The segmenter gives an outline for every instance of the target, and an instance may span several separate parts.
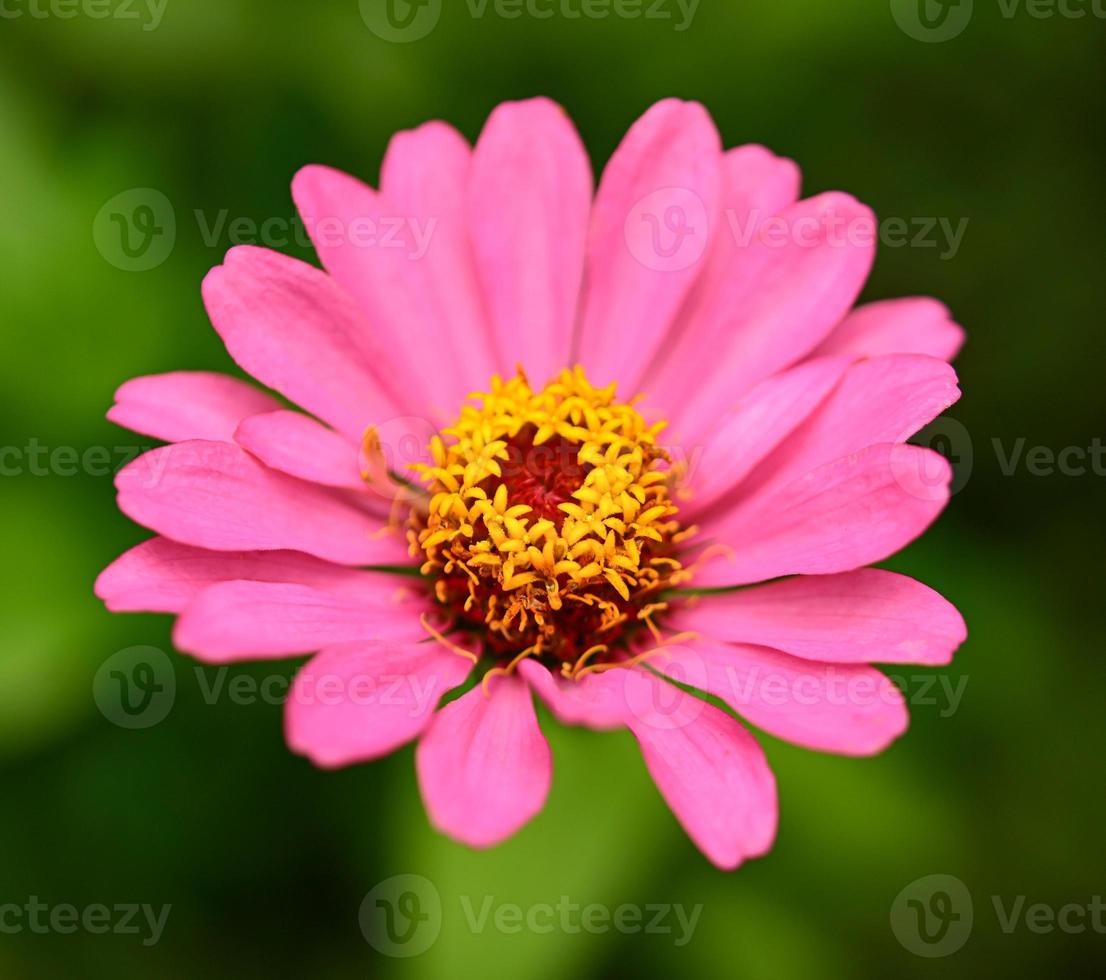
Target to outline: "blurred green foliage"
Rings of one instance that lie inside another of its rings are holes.
[[[1002,931],[989,896],[1063,905],[1103,894],[1102,476],[1004,474],[1001,461],[1022,437],[1026,446],[1088,446],[1103,429],[1104,20],[1034,17],[979,0],[967,30],[945,43],[921,43],[898,29],[886,2],[839,4],[800,0],[760,4],[703,0],[686,31],[655,19],[471,16],[469,6],[449,0],[434,31],[414,44],[387,43],[368,30],[355,1],[169,0],[156,30],[122,19],[32,17],[14,0],[0,26],[0,253],[3,347],[0,369],[0,446],[137,447],[144,443],[103,420],[115,386],[132,374],[230,365],[200,306],[199,280],[229,244],[207,245],[195,216],[292,217],[288,180],[300,164],[324,161],[374,180],[389,134],[433,117],[447,118],[472,139],[497,101],[545,93],[567,107],[599,166],[637,114],[663,95],[698,98],[711,110],[728,145],[758,141],[801,162],[807,192],[845,188],[886,216],[968,218],[961,250],[943,260],[937,248],[882,249],[866,297],[931,293],[947,301],[970,335],[958,364],[966,397],[951,412],[970,435],[971,477],[934,530],[890,564],[934,585],[962,608],[972,634],[945,679],[966,684],[960,706],[916,704],[910,734],[879,759],[847,761],[766,741],[781,787],[782,825],[774,853],[728,876],[714,870],[685,838],[649,781],[630,737],[546,726],[557,760],[548,809],[510,843],[474,854],[430,832],[417,797],[410,749],[382,763],[324,774],[284,749],[278,705],[206,704],[195,664],[174,654],[178,699],[168,721],[141,732],[114,727],[95,709],[91,678],[109,654],[140,643],[171,650],[168,618],[109,616],[90,593],[98,569],[146,534],[117,513],[108,474],[0,477],[5,526],[0,661],[0,901],[172,903],[167,929],[155,948],[119,935],[0,935],[0,977],[257,975],[538,978],[678,975],[772,977],[1047,975],[1103,963],[1101,935]],[[692,942],[677,948],[671,935],[472,932],[457,902],[487,896],[526,907],[537,902],[703,904]],[[962,878],[975,897],[975,930],[965,948],[943,961],[918,958],[899,945],[888,923],[892,900],[911,880],[940,871]],[[375,882],[405,872],[432,880],[446,908],[440,940],[412,960],[381,958],[360,935],[357,907]],[[92,220],[110,197],[134,186],[160,189],[176,208],[177,247],[158,268],[136,274],[109,265],[93,245]],[[231,675],[266,676],[273,666],[234,668]]]

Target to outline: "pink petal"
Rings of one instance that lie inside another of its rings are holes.
[[[744,509],[711,526],[707,532],[725,546],[729,552],[705,563],[694,575],[695,587],[738,585],[795,574],[825,574],[847,571],[881,560],[898,551],[928,527],[947,503],[951,471],[946,460],[937,453],[913,445],[877,445],[820,467],[760,501],[757,507]]]
[[[366,427],[400,415],[384,381],[378,380],[370,366],[380,361],[374,354],[370,331],[350,299],[324,273],[304,263],[262,248],[240,246],[229,250],[222,265],[211,270],[203,282],[203,296],[210,317],[232,357],[243,369],[359,443]]]
[[[133,378],[120,386],[115,395],[115,403],[108,411],[107,418],[120,426],[169,442],[199,439],[230,441],[237,425],[244,418],[260,412],[268,412],[281,407],[276,400],[248,383],[226,375],[199,371],[181,371]]]
[[[398,642],[376,641],[332,647],[322,651],[298,672],[285,706],[286,740],[290,748],[323,768],[339,767],[383,756],[419,735],[429,724],[442,694],[464,682],[474,663],[434,642]]]
[[[774,736],[811,749],[847,755],[870,755],[880,752],[905,731],[909,720],[901,690],[879,670],[865,665],[831,664],[797,658],[766,647],[730,644],[705,636],[686,644],[669,647],[652,662],[655,668],[672,679],[716,696],[749,721]]]
[[[111,611],[179,612],[203,589],[218,582],[233,580],[296,583],[344,595],[359,596],[370,586],[379,587],[385,573],[356,570],[293,551],[217,552],[178,543],[167,538],[157,537],[143,542],[123,554],[102,572],[95,583],[95,593]],[[397,588],[409,580],[389,576]]]
[[[534,383],[540,386],[569,364],[569,354],[578,306],[592,192],[592,178],[589,160],[572,123],[560,107],[545,98],[502,104],[492,113],[476,145],[468,200],[469,220],[474,249],[498,349],[508,364],[521,363]]]
[[[799,194],[800,173],[793,161],[779,157],[759,145],[747,145],[727,151],[723,156],[722,217],[702,274],[689,293],[682,310],[642,385],[662,406],[676,408],[698,382],[687,369],[687,364],[700,358],[704,350],[720,338],[707,336],[703,331],[719,325],[717,318],[698,314],[707,309],[719,290],[730,288],[735,276],[741,275],[745,236],[752,240],[751,232],[764,221],[794,204]]]
[[[777,214],[796,202],[800,191],[801,175],[798,166],[792,160],[778,156],[764,146],[752,143],[726,150],[723,160],[723,205],[735,217],[758,224],[765,218]],[[725,266],[714,267],[719,252],[728,251],[734,238],[729,236],[727,245],[723,246],[721,238],[712,257],[710,275],[719,274]]]
[[[302,413],[283,410],[256,415],[243,420],[234,434],[235,441],[271,468],[295,477],[322,485],[363,491],[365,487],[358,460],[360,450],[344,437]]]
[[[779,488],[824,464],[876,444],[904,442],[961,397],[954,369],[946,363],[930,356],[911,355],[891,355],[863,360],[849,367],[830,396],[764,462],[739,489],[743,506],[755,506],[756,500],[771,495]]]
[[[491,846],[512,835],[541,810],[551,785],[552,765],[549,747],[539,728],[528,686],[516,675],[491,679],[487,696],[479,685],[440,710],[416,749],[416,767],[422,795],[432,823],[438,830],[463,843],[479,848]]]
[[[686,455],[689,468],[687,483],[691,489],[690,499],[682,507],[685,522],[690,522],[690,515],[701,513],[722,496],[730,493],[750,471],[789,436],[815,409],[839,380],[850,363],[846,358],[819,358],[807,361],[761,382],[739,401],[733,409],[717,419],[703,446],[678,447],[672,451],[675,458]]]
[[[946,360],[953,360],[963,343],[964,331],[952,319],[946,306],[933,299],[916,297],[870,303],[857,308],[837,326],[816,351],[815,355],[875,356],[894,353],[911,353],[924,354]]]
[[[541,664],[526,660],[518,668],[562,723],[584,725],[599,730],[628,726],[640,743],[647,767],[669,805],[697,846],[716,864],[727,869],[768,850],[775,835],[776,814],[775,783],[758,743],[737,721],[706,703],[638,668],[616,669],[582,677],[579,681],[554,678]],[[661,668],[667,654],[656,657],[653,665]]]
[[[543,664],[527,659],[518,664],[518,671],[561,724],[586,726],[595,730],[610,730],[625,727],[628,706],[624,689],[624,677],[627,671],[620,669],[584,675],[577,680],[554,676]]]
[[[140,456],[116,475],[119,508],[135,521],[176,541],[218,551],[266,550],[285,549],[303,551],[342,565],[407,564],[407,548],[399,533],[385,530],[379,522],[337,491],[319,487],[270,470],[239,446],[218,442],[192,441],[159,448]]]
[[[748,243],[734,252],[729,275],[716,277],[712,289],[696,293],[683,316],[688,317],[687,334],[698,351],[709,351],[709,362],[684,374],[682,397],[663,405],[676,431],[693,442],[753,384],[800,360],[819,344],[852,306],[866,279],[874,257],[875,219],[871,212],[846,194],[828,193],[798,203],[760,225]],[[671,399],[678,387],[675,381],[660,389]]]
[[[636,393],[638,380],[666,335],[690,287],[700,275],[709,244],[718,224],[722,157],[719,136],[707,112],[698,104],[668,99],[655,104],[631,128],[604,170],[594,206],[588,243],[585,299],[576,356],[597,385],[618,381],[623,395]],[[675,233],[665,224],[670,216]]]
[[[758,741],[734,718],[641,670],[619,671],[628,675],[628,693],[638,709],[628,717],[628,724],[640,744],[647,767],[658,788],[691,839],[712,862],[723,869],[734,869],[746,859],[767,853],[775,837],[778,809],[775,781]]]
[[[303,167],[293,179],[292,194],[326,269],[356,301],[382,346],[378,360],[409,411],[420,410],[438,421],[453,417],[464,394],[486,381],[494,364],[464,222],[464,198],[470,166],[470,148],[456,131],[440,122],[394,136],[382,165],[382,190],[379,194],[351,176],[323,166]]]
[[[333,644],[373,640],[418,640],[427,637],[418,617],[431,607],[421,596],[404,595],[391,576],[380,576],[380,583],[366,587],[358,597],[298,584],[249,581],[219,582],[201,591],[185,608],[176,623],[172,637],[177,648],[209,663],[221,663],[309,653]]]
[[[416,369],[418,362],[411,356],[410,335],[397,330],[386,305],[390,295],[405,313],[411,304],[406,271],[391,259],[382,242],[385,227],[391,236],[402,215],[391,215],[375,190],[346,174],[324,166],[308,165],[296,173],[292,183],[293,198],[323,266],[344,291],[354,300],[364,324],[360,333],[378,335],[385,347],[376,363],[384,368],[399,405],[406,410],[428,405],[430,390],[427,380]],[[419,315],[416,327],[424,322]]]
[[[419,273],[413,277],[414,301],[425,301],[425,326],[434,349],[418,349],[414,363],[429,375],[434,387],[433,393],[448,419],[453,420],[464,397],[472,390],[486,384],[494,372],[513,368],[513,363],[503,361],[487,319],[470,239],[466,199],[473,166],[472,152],[466,140],[453,128],[441,122],[432,122],[392,137],[380,171],[382,194],[390,213],[421,221],[422,230],[429,233],[429,245],[424,255],[400,271]],[[397,318],[397,329],[406,333],[405,320]],[[390,294],[380,300],[391,305]],[[418,254],[418,242],[411,254]]]
[[[878,569],[860,569],[835,575],[801,576],[733,592],[706,596],[673,609],[671,624],[674,629],[695,631],[732,641],[766,645],[803,658],[839,663],[915,663],[935,666],[949,663],[953,653],[966,637],[965,622],[955,607],[935,591],[906,576]]]

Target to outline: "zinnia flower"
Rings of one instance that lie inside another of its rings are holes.
[[[945,665],[966,634],[961,617],[945,599],[909,577],[866,567],[899,551],[933,521],[948,499],[949,467],[939,455],[905,441],[959,397],[951,359],[963,338],[941,303],[917,297],[853,307],[873,261],[876,223],[867,208],[840,192],[799,199],[798,168],[755,144],[726,151],[701,105],[666,99],[632,125],[594,191],[588,157],[569,119],[555,104],[541,99],[498,106],[472,150],[455,130],[437,121],[394,137],[384,159],[379,191],[328,167],[306,166],[291,189],[325,271],[260,247],[234,247],[202,283],[209,316],[236,364],[302,412],[243,380],[198,371],[137,378],[120,387],[110,420],[170,443],[131,462],[116,478],[121,511],[157,534],[105,569],[95,587],[110,609],[176,613],[174,644],[209,664],[318,653],[297,674],[285,706],[288,745],[326,768],[377,758],[416,738],[417,779],[433,825],[477,848],[508,838],[542,808],[551,782],[551,755],[535,714],[534,694],[561,723],[631,730],[658,789],[703,854],[725,869],[770,849],[777,823],[776,785],[760,745],[734,714],[776,737],[822,751],[859,755],[879,752],[906,729],[904,697],[872,663]],[[688,690],[716,695],[732,714]]]

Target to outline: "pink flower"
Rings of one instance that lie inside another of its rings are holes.
[[[105,569],[95,588],[110,609],[176,613],[175,644],[210,664],[320,652],[297,674],[286,708],[288,745],[323,767],[374,759],[417,737],[418,782],[434,826],[476,848],[507,838],[541,810],[551,782],[551,753],[536,720],[534,693],[562,723],[632,730],[659,790],[693,840],[713,863],[729,869],[771,847],[778,821],[775,782],[759,744],[735,717],[667,680],[709,692],[765,732],[822,751],[864,756],[881,751],[908,725],[903,696],[872,663],[945,665],[966,635],[962,618],[944,598],[909,577],[864,567],[898,552],[933,521],[948,500],[949,467],[937,454],[904,442],[959,397],[952,359],[963,338],[942,304],[918,297],[853,307],[874,259],[875,221],[867,208],[840,192],[800,199],[797,167],[756,145],[726,151],[702,106],[670,99],[654,105],[627,133],[594,192],[588,158],[570,121],[556,105],[542,99],[499,106],[473,148],[442,122],[395,136],[383,162],[380,190],[320,165],[297,173],[292,194],[326,271],[257,247],[233,248],[202,289],[211,320],[237,365],[303,412],[238,379],[196,371],[137,378],[121,386],[108,418],[170,444],[139,457],[117,475],[119,508],[156,534]],[[441,697],[469,680],[469,690],[439,708]]]

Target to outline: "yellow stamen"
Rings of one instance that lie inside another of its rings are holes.
[[[566,676],[571,676],[578,672],[592,655],[608,652],[609,648],[606,644],[597,644],[587,649],[571,667],[566,663],[562,665],[562,671],[566,672]]]
[[[638,654],[624,661],[615,661],[598,664],[589,665],[571,675],[574,679],[578,681],[589,673],[598,673],[617,668],[630,668],[651,658],[658,655],[667,655],[667,648],[677,643],[696,638],[699,634],[692,631],[684,631],[673,635],[665,640],[661,641],[658,646]]]
[[[618,668],[630,668],[652,657],[666,652],[661,646],[639,654],[627,660],[588,665],[571,675],[578,683],[583,677],[593,673],[599,673]]]
[[[540,642],[522,651],[505,667],[494,667],[487,671],[481,681],[482,690],[486,699],[489,695],[488,682],[493,675],[498,675],[509,676],[514,672],[518,664],[530,656],[540,652]]]
[[[430,462],[411,466],[427,488],[427,500],[412,511],[408,534],[412,555],[422,559],[423,574],[452,577],[452,583],[434,592],[442,603],[453,601],[469,615],[481,610],[487,628],[499,638],[498,649],[524,649],[510,664],[539,651],[542,656],[575,658],[572,674],[584,669],[589,657],[610,652],[608,643],[594,644],[578,657],[575,651],[620,624],[641,622],[657,633],[650,615],[664,608],[656,597],[685,576],[672,544],[681,531],[672,497],[674,465],[656,440],[666,423],[647,423],[632,401],[618,401],[614,383],[597,389],[579,367],[563,371],[537,392],[521,370],[511,378],[493,377],[489,391],[473,393],[455,423],[430,440]],[[365,436],[366,457],[377,455],[375,429]],[[469,578],[467,593],[456,584],[459,573]]]
[[[474,653],[459,646],[451,641],[431,625],[428,615],[424,613],[420,615],[420,623],[429,635],[449,651],[469,659],[475,664],[479,662],[479,657]]]

